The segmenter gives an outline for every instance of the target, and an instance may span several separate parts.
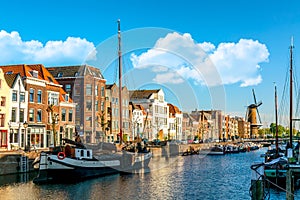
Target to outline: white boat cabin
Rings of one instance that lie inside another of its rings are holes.
[[[75,148],[75,157],[78,159],[92,159],[93,155],[92,154],[92,150],[90,149],[79,149]]]

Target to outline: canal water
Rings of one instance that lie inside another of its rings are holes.
[[[255,161],[263,160],[259,156],[266,151],[264,148],[256,151],[222,156],[206,156],[202,155],[184,156],[179,156],[174,158],[158,157],[154,157],[150,163],[150,173],[141,173],[122,175],[114,175],[92,179],[74,184],[35,185],[32,181],[35,173],[19,175],[0,176],[0,200],[10,199],[14,200],[19,199],[36,199],[40,200],[45,199],[71,199],[95,199],[99,200],[128,199],[151,199],[155,200],[182,199],[233,199],[250,199],[249,191],[251,180],[251,174],[250,165]],[[285,192],[272,189],[270,191],[270,199],[285,199]],[[297,189],[295,199],[300,199],[300,193]]]

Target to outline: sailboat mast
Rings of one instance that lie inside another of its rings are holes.
[[[290,116],[289,118],[290,122],[289,126],[290,130],[290,136],[289,140],[290,138],[289,144],[290,142],[290,148],[292,148],[292,144],[293,128],[293,47],[294,49],[293,42],[293,38],[291,39],[290,54]]]
[[[122,126],[123,125],[122,118],[122,60],[121,43],[121,36],[120,23],[120,19],[118,19],[118,51],[118,55],[119,73],[119,120],[120,134],[119,132],[120,138],[120,144],[122,144],[123,135],[122,130],[123,129]]]
[[[276,158],[280,157],[279,156],[278,145],[278,111],[277,96],[277,89],[275,84],[275,115],[276,131]]]

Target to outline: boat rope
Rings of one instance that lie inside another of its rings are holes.
[[[260,164],[251,165],[251,167],[250,168],[256,172],[259,176],[259,177],[255,182],[251,183],[250,189],[249,190],[249,194],[252,199],[252,188],[255,187],[258,181],[261,180],[265,183],[265,179],[266,179],[264,175],[265,174],[261,174],[258,172],[258,168],[264,165],[264,163],[260,163]],[[264,190],[263,190],[264,192],[263,199],[270,199],[270,189],[268,186],[266,189],[268,190],[265,190],[265,187],[267,185],[263,184]]]
[[[251,165],[251,167],[250,168],[256,172],[259,176],[259,177],[255,182],[251,184],[249,191],[249,194],[252,199],[252,187],[254,187],[255,186],[257,181],[259,180],[263,180],[264,194],[263,200],[264,199],[270,199],[270,184],[271,184],[281,190],[285,192],[285,193],[289,193],[289,194],[294,196],[295,198],[295,194],[291,193],[284,188],[274,183],[267,178],[266,178],[264,174],[260,174],[258,171],[258,168],[265,165],[264,163],[260,163],[260,164]],[[266,182],[268,183],[267,188],[266,186]],[[267,191],[265,190],[266,188],[267,190]]]

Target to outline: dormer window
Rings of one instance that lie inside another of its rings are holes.
[[[63,72],[59,72],[57,75],[57,77],[63,77]]]
[[[13,74],[13,71],[7,71],[6,74],[8,75]]]
[[[34,70],[32,70],[31,73],[34,78],[38,78],[38,71]]]
[[[65,101],[68,102],[69,100],[69,94],[65,94]]]
[[[77,77],[78,76],[78,72],[75,72],[74,76]]]

